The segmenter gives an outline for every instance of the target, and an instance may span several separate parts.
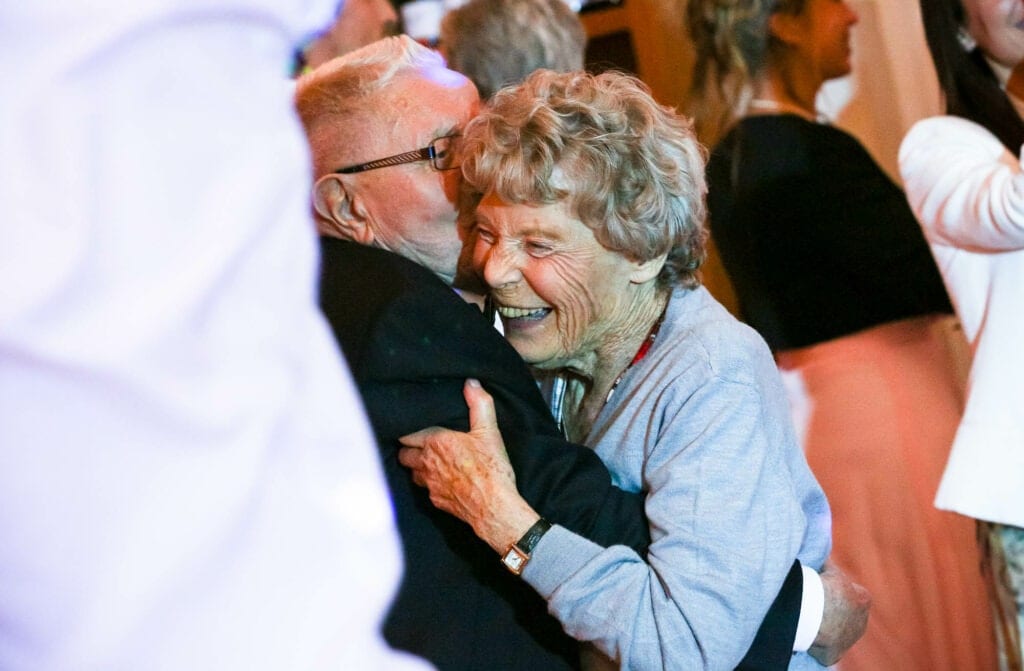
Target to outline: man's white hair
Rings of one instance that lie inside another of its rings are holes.
[[[362,85],[369,94],[383,87],[398,74],[404,71],[433,67],[445,67],[444,59],[439,53],[422,45],[405,34],[382,39],[351,52],[330,60],[300,78],[297,84],[297,96],[302,97],[304,89],[344,77],[351,72],[359,72]]]
[[[326,62],[300,78],[296,85],[295,104],[313,151],[315,178],[336,169],[337,149],[346,145],[350,139],[344,136],[363,128],[384,110],[379,109],[382,98],[381,94],[397,76],[432,68],[445,68],[445,62],[440,54],[422,45],[405,35],[380,40]]]

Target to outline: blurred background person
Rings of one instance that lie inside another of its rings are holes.
[[[520,82],[537,69],[548,69],[561,72],[583,70],[587,37],[580,19],[564,0],[472,0],[446,13],[441,23],[439,48],[451,68],[466,75],[477,87],[482,99],[486,100],[503,86]]]
[[[1008,0],[921,0],[921,9],[927,43],[935,65],[947,112],[976,122],[996,136],[1012,154],[1017,155],[1024,140],[1024,68],[1019,67],[1024,57],[1024,3]]]
[[[0,669],[116,669],[427,669],[427,665],[386,648],[378,630],[401,569],[397,535],[368,423],[315,300],[316,244],[308,210],[308,155],[282,74],[297,35],[330,19],[330,5],[313,2],[173,2],[140,0],[129,3],[60,2],[6,3],[0,9],[0,68],[10,89],[0,100],[0,359]],[[53,40],[51,49],[35,50],[41,34]]]
[[[348,53],[382,38],[399,34],[400,27],[398,15],[391,0],[343,0],[336,7],[334,21],[324,29],[313,34],[297,51],[293,74],[298,75],[307,72],[336,57]]]
[[[1019,156],[1024,138],[1024,126],[1020,114],[1024,99],[1024,3],[971,0],[921,0],[926,33],[949,115],[919,122],[904,139],[899,162],[909,201],[918,215],[960,317],[973,354],[966,407],[936,499],[936,505],[980,520],[1004,669],[1022,669],[1021,639],[1024,621],[1024,427],[1019,412],[1024,366],[1016,341],[1021,328],[1020,307],[1024,299],[1024,185]]]
[[[994,637],[978,566],[980,558],[971,521],[934,508],[932,502],[962,409],[961,371],[966,355],[940,275],[904,195],[851,135],[820,121],[814,102],[822,83],[850,71],[849,33],[858,18],[844,2],[836,0],[692,0],[687,13],[697,50],[694,96],[705,96],[697,109],[709,138],[721,137],[708,164],[710,227],[737,294],[742,317],[765,337],[783,374],[795,422],[811,466],[828,495],[834,513],[834,559],[874,593],[871,627],[840,664],[841,669],[957,670],[994,668]]]

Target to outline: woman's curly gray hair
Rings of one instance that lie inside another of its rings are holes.
[[[698,270],[705,257],[705,150],[696,140],[689,120],[655,102],[646,86],[634,77],[614,71],[597,75],[540,70],[519,85],[500,90],[464,133],[462,166],[466,191],[461,203],[462,217],[470,219],[477,202],[489,192],[509,203],[537,205],[566,201],[578,218],[593,231],[598,241],[606,248],[636,260],[645,261],[668,255],[658,280],[660,287],[679,285],[691,288],[700,285]]]

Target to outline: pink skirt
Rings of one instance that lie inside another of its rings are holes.
[[[828,496],[833,511],[833,560],[873,593],[873,604],[866,634],[837,665],[841,671],[991,671],[997,668],[993,627],[982,574],[974,520],[934,508],[933,501],[963,407],[963,381],[967,366],[966,344],[951,317],[927,317],[899,321],[809,347],[786,351],[776,355],[808,462]]]

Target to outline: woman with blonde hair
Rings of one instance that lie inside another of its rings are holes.
[[[863,639],[839,664],[844,671],[885,669],[966,671],[994,669],[994,639],[972,522],[934,508],[932,502],[962,409],[963,395],[954,344],[959,336],[942,280],[904,195],[852,136],[821,121],[814,102],[823,82],[850,73],[850,30],[858,18],[843,0],[690,0],[688,18],[698,55],[695,83],[701,127],[717,143],[708,165],[710,227],[736,291],[743,319],[760,332],[774,352],[809,463],[830,498],[835,523],[834,558],[874,594],[872,621]]]

